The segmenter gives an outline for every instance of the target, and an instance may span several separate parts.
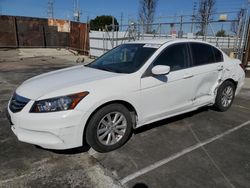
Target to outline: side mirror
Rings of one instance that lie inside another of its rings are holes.
[[[157,65],[153,67],[152,70],[152,74],[155,75],[165,75],[169,73],[170,71],[170,67],[169,66],[161,65]]]

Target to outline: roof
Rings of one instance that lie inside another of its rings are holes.
[[[210,43],[204,41],[192,39],[183,39],[175,38],[177,39],[170,38],[168,39],[155,39],[145,40],[141,40],[129,42],[130,43],[139,44],[137,43],[142,44],[151,44],[162,45],[169,42],[198,42],[208,44]]]
[[[139,44],[137,43],[142,44],[157,44],[161,45],[168,42],[175,40],[176,39],[150,39],[148,40],[140,40],[129,42],[130,43],[134,43]]]

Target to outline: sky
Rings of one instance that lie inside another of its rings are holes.
[[[120,22],[122,13],[123,15],[123,23],[127,24],[129,19],[137,19],[138,15],[139,4],[139,0],[79,0],[80,7],[81,13],[82,11],[81,20],[82,22],[86,22],[87,18],[92,19],[99,15],[112,15],[116,17],[119,23]],[[0,14],[6,15],[29,16],[34,17],[38,17],[47,18],[47,12],[48,0],[0,0]],[[168,18],[161,18],[167,16],[180,15],[191,15],[193,11],[193,6],[195,1],[197,2],[198,0],[158,0],[158,5],[156,9],[156,21],[163,21]],[[54,17],[60,19],[72,19],[73,14],[74,0],[54,0]],[[246,6],[247,0],[216,0],[216,6],[215,8],[217,12],[227,12],[225,11],[235,12],[241,8]],[[184,17],[188,20],[188,16]]]
[[[104,15],[111,15],[117,18],[119,25],[126,25],[132,22],[137,22],[138,16],[139,4],[140,0],[78,0],[81,14],[80,22],[87,22],[87,20],[93,19],[97,16]],[[180,22],[180,15],[183,15],[183,22],[190,22],[192,17],[194,4],[197,3],[197,9],[199,0],[158,0],[156,10],[154,23],[167,23]],[[48,0],[0,0],[0,14],[5,15],[25,16],[33,17],[48,18],[47,14]],[[213,15],[213,20],[218,20],[220,14],[225,13],[227,14],[229,20],[235,20],[238,11],[242,8],[249,8],[250,0],[216,0],[215,10],[218,14]],[[60,19],[73,20],[74,0],[54,0],[54,18]],[[227,34],[232,34],[231,29],[231,22],[225,23],[213,23],[209,25],[208,32],[210,34],[214,34],[223,28]],[[185,32],[191,32],[193,27],[189,24],[183,24],[182,30]],[[161,33],[168,33],[170,29],[170,24],[161,27]],[[199,26],[195,24],[193,32],[199,31]],[[180,25],[176,24],[174,30],[181,30]],[[156,25],[154,29],[155,31],[159,31],[159,27]],[[124,29],[125,27],[119,27]]]

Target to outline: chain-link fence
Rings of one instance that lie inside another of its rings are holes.
[[[98,31],[90,31],[90,54],[93,56],[99,56],[110,49],[116,46],[125,42],[139,40],[161,39],[180,38],[200,40],[206,41],[222,49],[229,55],[242,59],[247,40],[248,20],[246,15],[237,20],[228,20],[210,21],[206,23],[198,22],[193,20],[191,21],[185,21],[182,15],[179,21],[171,22],[167,22],[155,23],[148,25],[139,24],[134,22],[130,22],[130,24],[117,26],[113,25],[106,26]],[[145,32],[149,28],[150,32]],[[203,28],[203,31],[200,29]]]

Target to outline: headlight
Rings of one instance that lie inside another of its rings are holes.
[[[86,96],[90,93],[88,92],[83,92],[79,93],[65,96],[58,97],[36,101],[32,107],[30,111],[30,112],[35,113],[51,112],[62,111],[70,110],[74,109],[79,102]]]

